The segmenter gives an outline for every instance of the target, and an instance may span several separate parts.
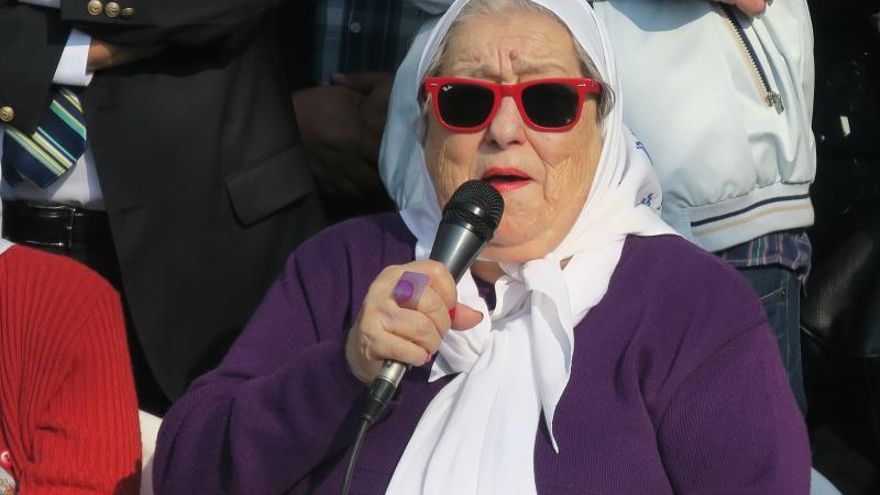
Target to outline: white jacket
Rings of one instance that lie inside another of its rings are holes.
[[[722,6],[705,0],[616,0],[595,2],[593,6],[609,31],[622,77],[624,120],[646,147],[658,171],[663,189],[662,217],[678,231],[709,251],[717,251],[772,232],[808,226],[814,221],[808,189],[815,175],[815,144],[811,130],[814,76],[812,28],[806,0],[776,0],[764,14],[751,19],[730,7],[772,92],[781,95],[782,112],[769,103],[759,75]]]

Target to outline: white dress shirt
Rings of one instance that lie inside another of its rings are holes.
[[[26,179],[14,188],[5,181],[0,181],[0,198],[7,200],[24,200],[40,203],[62,204],[96,210],[104,210],[103,196],[94,165],[93,155],[88,145],[85,152],[75,164],[51,186],[45,189],[39,188]],[[53,77],[53,84],[84,87],[91,83],[92,73],[87,71],[88,53],[92,37],[78,30],[72,29]],[[19,0],[20,2],[51,8],[60,8],[60,0]],[[2,167],[3,147],[3,140],[0,138],[0,167]],[[4,128],[0,125],[0,137]]]

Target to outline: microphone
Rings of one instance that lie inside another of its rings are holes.
[[[457,283],[466,272],[483,248],[492,237],[499,224],[504,208],[503,198],[497,190],[488,183],[480,180],[471,180],[464,183],[455,191],[443,210],[442,217],[429,258],[445,265]],[[371,387],[366,406],[362,418],[372,424],[381,414],[394,394],[407,368],[404,363],[388,360],[384,364]]]

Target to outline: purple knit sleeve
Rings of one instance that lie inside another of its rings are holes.
[[[299,252],[291,257],[280,280],[273,285],[258,310],[218,369],[198,379],[174,406],[164,420],[159,436],[154,464],[154,485],[157,494],[177,494],[216,493],[270,495],[284,493],[323,462],[340,453],[353,441],[359,402],[365,387],[350,372],[344,357],[345,314],[351,310],[351,287],[356,285],[345,263],[334,263],[334,252],[327,252],[319,242],[301,256]]]
[[[810,454],[804,423],[788,385],[777,347],[768,324],[764,323],[731,339],[710,355],[680,385],[668,404],[658,427],[658,444],[668,476],[676,493],[751,494],[809,494]]]

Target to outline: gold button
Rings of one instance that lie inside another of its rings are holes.
[[[99,15],[103,10],[104,4],[99,0],[90,0],[87,5],[87,9],[89,14],[95,16]]]
[[[109,17],[114,18],[118,16],[120,12],[120,5],[115,2],[108,2],[104,8],[104,13]]]
[[[14,108],[7,106],[2,106],[0,109],[0,121],[6,122],[10,122],[14,119],[15,115]]]
[[[128,19],[133,17],[135,13],[135,9],[132,7],[125,7],[127,8],[123,8],[120,12],[120,16],[123,18]]]

